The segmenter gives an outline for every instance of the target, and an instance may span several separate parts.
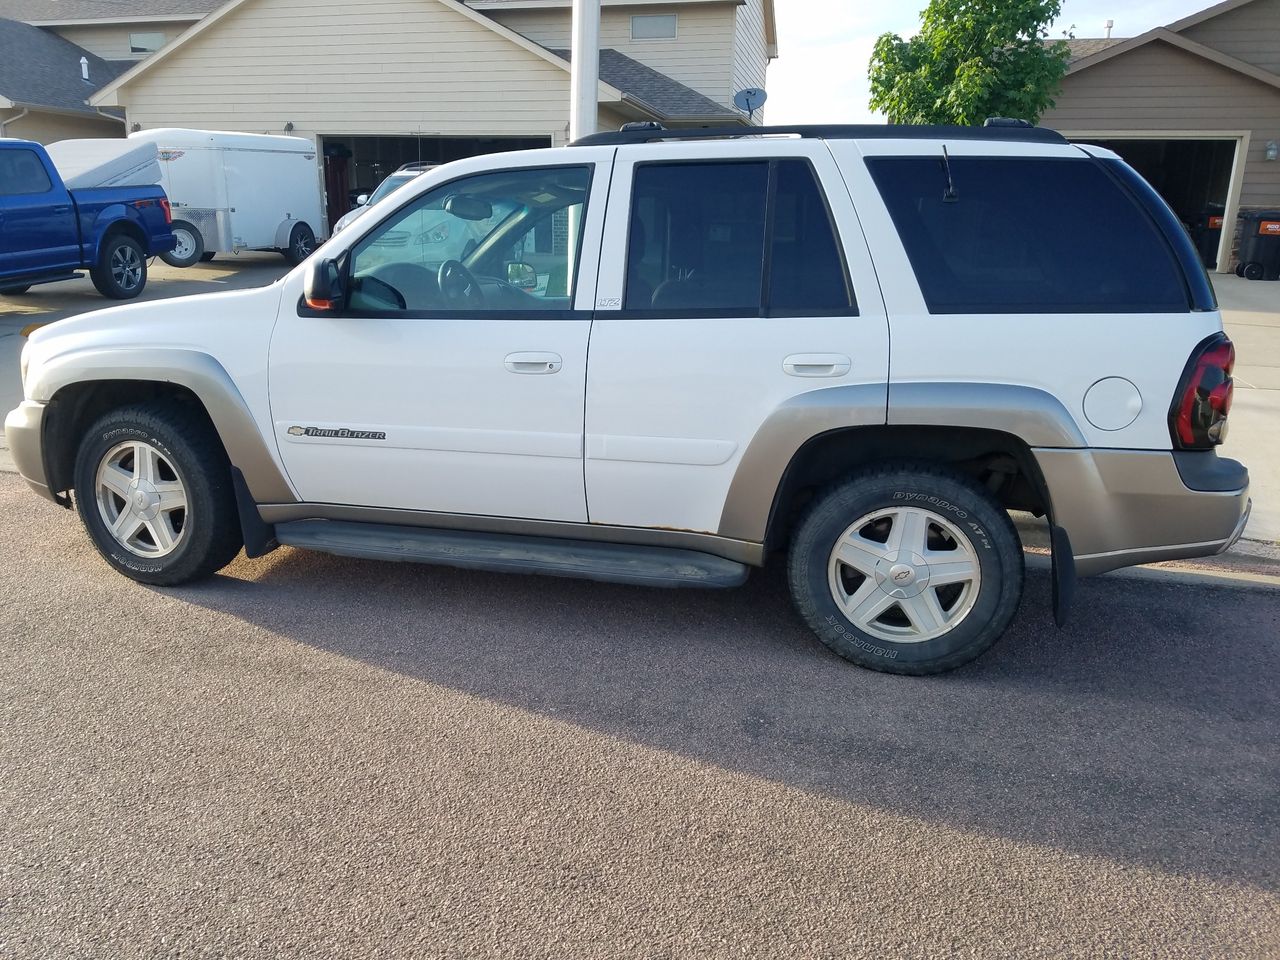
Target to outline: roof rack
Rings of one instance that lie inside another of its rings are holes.
[[[998,122],[983,126],[907,125],[810,125],[788,126],[730,126],[674,129],[657,129],[649,127],[593,134],[573,141],[570,146],[586,146],[640,144],[653,142],[719,139],[736,139],[765,136],[790,136],[815,139],[933,139],[956,140],[1009,141],[1061,144],[1069,142],[1055,130],[1027,125]]]

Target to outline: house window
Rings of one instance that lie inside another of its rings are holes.
[[[645,40],[676,40],[678,19],[676,14],[662,15],[635,15],[631,17],[631,37],[632,41]]]
[[[158,32],[147,32],[143,33],[130,33],[130,52],[134,55],[155,53],[165,45],[165,34]]]

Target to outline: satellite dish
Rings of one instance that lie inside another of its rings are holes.
[[[738,92],[734,97],[734,104],[741,110],[753,116],[756,111],[763,107],[767,100],[767,92],[759,88],[747,88]]]

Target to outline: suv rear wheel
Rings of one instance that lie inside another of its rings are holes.
[[[806,622],[832,651],[859,665],[884,672],[919,675],[951,670],[980,656],[1000,637],[1017,611],[1023,584],[1023,561],[1020,540],[1009,516],[986,492],[965,477],[935,468],[902,466],[863,471],[830,488],[815,501],[799,524],[789,556],[789,581],[794,602]]]
[[[228,460],[208,424],[195,414],[167,402],[126,407],[110,412],[98,420],[82,439],[75,466],[75,488],[78,511],[99,552],[117,570],[140,583],[173,585],[210,575],[234,559],[242,544]]]

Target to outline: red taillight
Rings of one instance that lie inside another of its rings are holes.
[[[171,224],[172,222],[172,214],[170,201],[166,198],[164,198],[159,201],[165,216],[166,223]]]
[[[1170,415],[1171,434],[1175,445],[1182,449],[1206,449],[1223,442],[1233,396],[1232,372],[1235,360],[1234,345],[1224,334],[1216,334],[1200,344],[1189,361]]]

